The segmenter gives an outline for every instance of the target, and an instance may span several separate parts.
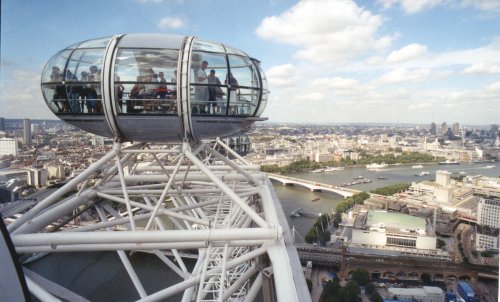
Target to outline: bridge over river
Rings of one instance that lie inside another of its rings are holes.
[[[345,198],[351,197],[355,194],[362,192],[362,191],[352,189],[338,186],[333,184],[320,183],[316,181],[312,181],[296,178],[275,174],[269,173],[268,174],[269,179],[280,182],[284,185],[296,185],[304,187],[312,191],[319,192],[329,192],[337,194],[342,196]]]

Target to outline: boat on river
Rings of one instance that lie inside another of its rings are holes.
[[[423,168],[423,165],[415,165],[411,167],[413,168],[411,169],[418,169]]]
[[[447,160],[443,162],[438,162],[439,165],[458,165],[461,163],[457,161],[453,161]]]

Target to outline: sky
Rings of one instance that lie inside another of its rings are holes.
[[[0,118],[56,119],[43,100],[40,88],[40,76],[45,63],[61,49],[84,40],[126,33],[159,33],[196,36],[238,48],[259,60],[269,82],[270,92],[269,102],[263,115],[271,122],[364,123],[459,123],[463,125],[477,125],[500,124],[500,0],[374,0],[358,1],[336,0],[309,0],[299,1],[277,0],[124,0],[118,1],[96,0],[65,0],[35,1],[1,0],[1,21]]]

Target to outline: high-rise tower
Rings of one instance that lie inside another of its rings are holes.
[[[436,135],[436,125],[433,121],[431,124],[430,133],[432,135]]]
[[[441,126],[440,133],[441,135],[445,135],[447,132],[447,123],[445,122],[443,122]]]
[[[29,145],[31,145],[32,142],[31,137],[31,123],[30,119],[25,118],[23,122],[24,129],[23,136],[23,140],[24,144]]]

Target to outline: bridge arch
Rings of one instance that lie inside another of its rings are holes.
[[[420,278],[420,274],[416,272],[411,272],[406,276],[408,276],[407,278],[411,280],[419,280]]]
[[[460,281],[465,281],[469,282],[471,279],[471,277],[467,275],[461,275],[459,278]]]
[[[458,278],[456,278],[458,277],[452,274],[449,275],[447,275],[446,278],[446,282],[453,282],[457,281]]]
[[[284,185],[295,185],[303,187],[309,189],[310,191],[321,192],[326,192],[331,193],[342,196],[342,197],[346,198],[362,191],[360,191],[349,189],[344,189],[334,185],[330,184],[320,183],[313,181],[295,178],[291,177],[268,173],[268,178],[272,181],[277,181]]]
[[[435,275],[434,273],[432,280],[435,281],[444,281],[444,275],[441,273],[436,273]]]
[[[401,271],[396,274],[396,278],[401,279],[406,279],[406,273],[402,271]]]
[[[380,271],[373,271],[371,274],[371,278],[374,279],[380,279],[382,274]]]
[[[382,278],[387,279],[392,278],[390,277],[394,277],[394,272],[390,271],[386,271],[388,272],[384,272],[382,276]]]

